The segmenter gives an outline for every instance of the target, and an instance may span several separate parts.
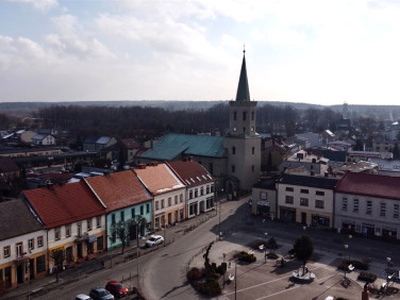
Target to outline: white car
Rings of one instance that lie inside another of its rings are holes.
[[[160,235],[151,235],[151,237],[147,240],[145,244],[147,246],[145,247],[150,247],[161,244],[164,242],[164,238]]]

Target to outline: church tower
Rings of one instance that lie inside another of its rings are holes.
[[[260,176],[261,166],[261,138],[256,131],[256,109],[257,101],[250,101],[250,95],[247,74],[245,55],[245,49],[244,51],[237,92],[235,101],[230,101],[229,131],[224,140],[224,146],[227,150],[228,156],[228,164],[227,169],[229,180],[228,192],[238,190],[246,190],[250,191],[253,185],[258,182]]]

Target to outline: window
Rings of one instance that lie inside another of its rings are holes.
[[[302,189],[301,188],[300,193],[304,194],[308,194],[309,192],[309,190],[307,189]]]
[[[158,210],[159,208],[159,201],[155,201],[155,210]]]
[[[116,222],[115,218],[115,214],[113,213],[111,216],[111,223],[113,226]]]
[[[65,235],[66,237],[70,237],[71,235],[71,225],[66,225],[65,228]]]
[[[285,199],[285,203],[289,204],[293,204],[294,203],[294,199],[293,196],[286,196]]]
[[[198,196],[198,189],[196,188],[194,192],[194,197],[197,198]]]
[[[252,172],[253,174],[255,170],[255,166],[253,164],[251,167]]]
[[[45,255],[43,255],[36,258],[36,272],[39,273],[44,272],[46,270]]]
[[[322,200],[316,200],[315,203],[315,207],[318,208],[323,209],[324,207],[324,201]]]
[[[346,198],[342,198],[342,211],[347,211],[348,199]]]
[[[96,217],[96,227],[99,228],[101,227],[101,217]]]
[[[61,236],[61,231],[59,226],[58,228],[56,228],[54,229],[55,235],[55,239],[56,241],[60,240]]]
[[[380,204],[380,215],[381,217],[385,217],[386,213],[386,203],[382,202]]]
[[[150,205],[148,202],[146,205],[146,212],[147,214],[150,213]]]
[[[284,190],[291,192],[295,191],[294,190],[293,187],[286,187],[286,189]]]
[[[200,190],[200,195],[203,196],[204,194],[204,187],[201,187]]]
[[[135,208],[132,208],[131,211],[131,217],[132,219],[135,218]],[[157,200],[156,203],[158,203]]]
[[[121,211],[120,213],[120,217],[121,221],[125,221],[124,215],[124,211]]]
[[[393,211],[393,218],[395,219],[399,219],[399,204],[394,204]]]
[[[178,196],[176,195],[175,194],[174,199],[175,205],[178,204]]]
[[[77,226],[77,236],[80,237],[82,236],[82,227],[80,223],[78,223]],[[114,221],[113,225],[115,223],[115,219]]]
[[[235,155],[236,153],[236,148],[234,147],[232,147],[232,155]]]
[[[181,194],[179,195],[180,201],[180,203],[183,203],[183,194]],[[208,188],[208,187],[207,186],[207,188]]]
[[[254,156],[255,152],[255,147],[252,147],[252,153]]]
[[[39,236],[38,238],[37,236],[37,246],[38,248],[43,247],[43,236]]]
[[[236,122],[237,116],[237,112],[235,112],[237,111],[233,112],[233,120],[235,120]]]
[[[104,244],[103,240],[103,236],[101,236],[97,238],[97,250],[102,250],[103,248],[103,242]]]
[[[10,246],[7,246],[3,247],[3,254],[4,258],[10,257],[10,253],[11,251]]]
[[[169,197],[168,200],[168,206],[171,206],[171,197]]]
[[[232,173],[235,173],[235,165],[232,165],[231,167]]]
[[[247,113],[245,112],[243,112],[243,121],[247,121],[246,120]]]
[[[144,213],[144,208],[142,204],[140,207],[140,215],[143,215]]]
[[[192,199],[193,197],[193,190],[189,190],[189,199]]]
[[[164,199],[162,199],[161,202],[161,209],[165,208],[164,207]]]
[[[87,222],[87,231],[91,231],[92,229],[92,219],[88,219],[86,220]],[[121,217],[123,217],[123,213],[122,215],[123,212],[121,212]]]
[[[267,199],[267,193],[265,192],[260,192],[260,199],[265,200]]]
[[[16,244],[16,255],[17,257],[21,257],[23,254],[23,246],[22,242],[20,242]]]
[[[366,214],[371,215],[372,213],[372,201],[369,200],[368,199],[367,204]]]
[[[354,213],[358,213],[359,209],[359,201],[358,199],[354,199],[353,202],[353,211]]]
[[[303,206],[308,206],[308,198],[300,198],[300,205]]]
[[[28,242],[28,248],[29,250],[33,250],[34,248],[34,239],[32,238],[33,239],[29,239]]]
[[[251,112],[251,120],[254,121],[254,119],[255,113],[253,112]]]
[[[323,191],[316,191],[315,194],[319,196],[324,196],[325,194],[325,192]]]

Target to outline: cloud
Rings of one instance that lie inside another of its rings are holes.
[[[8,2],[17,3],[28,5],[30,5],[37,10],[41,11],[42,12],[46,12],[57,7],[58,7],[58,1],[56,0],[7,0]]]

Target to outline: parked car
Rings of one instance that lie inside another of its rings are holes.
[[[96,288],[92,288],[89,294],[92,299],[95,300],[111,300],[115,299],[113,295],[107,290],[105,288],[97,287]]]
[[[113,295],[119,298],[128,295],[129,292],[127,288],[120,283],[116,281],[110,281],[106,284],[105,289],[107,290]]]
[[[150,247],[161,244],[164,242],[164,238],[160,235],[151,235],[151,237],[146,241],[145,245],[146,247]]]
[[[76,294],[75,300],[93,300],[91,297],[85,294],[78,294],[77,296]]]

